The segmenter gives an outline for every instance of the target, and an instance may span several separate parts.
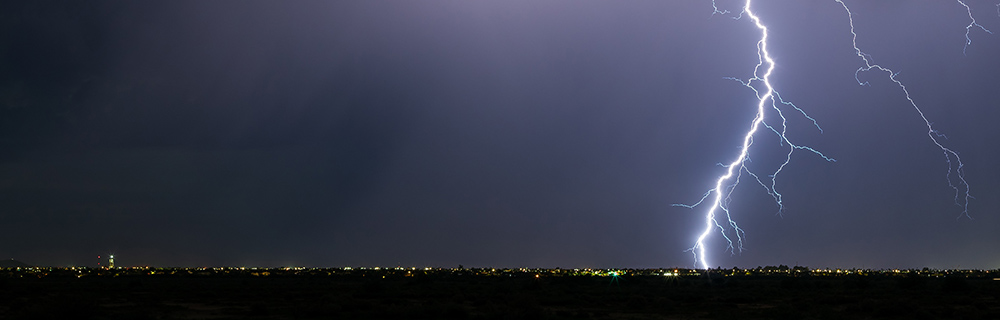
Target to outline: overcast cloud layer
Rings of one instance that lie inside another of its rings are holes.
[[[703,226],[703,211],[670,206],[697,201],[724,170],[715,163],[732,161],[756,109],[753,91],[723,77],[752,77],[759,31],[748,21],[715,14],[707,1],[658,1],[147,1],[25,2],[0,6],[0,244],[0,256],[43,265],[96,265],[96,256],[115,252],[120,264],[166,266],[273,265],[341,266],[686,267],[695,265],[689,249]],[[860,46],[879,63],[896,71],[934,126],[949,137],[944,143],[961,154],[974,199],[968,209],[973,219],[961,218],[947,182],[945,157],[928,139],[923,121],[884,73],[860,74],[871,86],[858,86],[853,73],[863,62],[854,54],[846,12],[831,1],[762,1],[754,8],[770,29],[770,50],[777,63],[772,79],[780,93],[819,121],[823,134],[797,113],[789,115],[789,138],[839,160],[833,164],[807,152],[796,153],[777,181],[788,209],[782,214],[763,188],[746,182],[734,193],[730,208],[746,233],[745,251],[731,255],[716,235],[709,244],[713,266],[744,266],[997,268],[1000,264],[1000,170],[996,166],[1000,153],[1000,36],[971,29],[972,43],[963,55],[968,14],[960,4],[946,1],[850,1]],[[785,157],[776,135],[763,133],[756,137],[751,166],[766,175]],[[997,6],[985,1],[969,1],[974,16],[986,28],[1000,32]],[[720,8],[738,12],[741,2],[718,1]]]

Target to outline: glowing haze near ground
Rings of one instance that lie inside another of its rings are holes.
[[[752,90],[726,76],[746,81],[753,74],[760,32],[749,19],[713,13],[712,2],[466,1],[277,3],[268,1],[30,2],[3,5],[0,62],[0,226],[1,256],[41,265],[92,265],[97,255],[113,252],[118,265],[197,266],[203,265],[633,267],[692,266],[691,246],[705,226],[704,210],[670,206],[700,199],[738,153],[759,101]],[[743,251],[731,256],[724,238],[715,233],[705,239],[709,266],[805,265],[815,267],[871,267],[996,268],[1000,263],[1000,168],[995,167],[1000,136],[1000,38],[970,24],[969,12],[984,29],[1000,30],[1000,7],[985,1],[920,1],[849,1],[859,48],[877,64],[893,70],[934,128],[947,136],[940,144],[960,154],[974,197],[964,218],[945,177],[948,167],[919,114],[885,72],[854,72],[865,64],[852,46],[851,28],[843,5],[833,1],[755,1],[753,13],[768,27],[768,50],[775,63],[769,79],[785,101],[794,102],[823,128],[796,112],[787,112],[787,139],[837,160],[833,163],[807,150],[796,150],[773,183],[785,208],[779,217],[775,198],[755,181],[746,180],[730,194],[729,209],[744,232]],[[747,167],[770,186],[769,174],[787,158],[789,145],[771,131],[755,136]],[[717,1],[717,8],[738,12],[743,1]]]

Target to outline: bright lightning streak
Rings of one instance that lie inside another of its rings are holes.
[[[939,142],[938,138],[948,138],[932,127],[932,123],[927,118],[911,97],[911,96],[905,85],[895,77],[899,74],[892,70],[871,62],[871,56],[861,51],[857,45],[852,14],[850,10],[842,0],[834,0],[841,4],[848,14],[853,47],[857,56],[863,60],[865,65],[856,70],[855,77],[859,84],[863,86],[870,85],[867,81],[863,82],[858,78],[858,73],[874,70],[882,71],[888,74],[890,80],[898,85],[903,92],[906,99],[917,112],[924,121],[928,130],[927,135],[934,144],[942,150],[948,165],[948,170],[946,174],[946,179],[949,185],[955,192],[955,204],[963,208],[959,218],[963,215],[971,219],[968,213],[968,208],[969,200],[973,198],[970,193],[970,187],[965,178],[964,165],[958,153],[946,147]],[[952,173],[957,176],[958,186],[953,183]],[[974,19],[966,31],[974,25],[978,25]],[[960,197],[964,201],[960,204]],[[963,5],[966,5],[960,1],[957,1]],[[972,42],[970,39],[966,45]],[[968,32],[966,36],[968,40]]]
[[[726,169],[726,173],[716,179],[715,186],[704,194],[701,199],[692,205],[680,204],[674,205],[693,209],[709,200],[710,205],[705,214],[705,228],[698,237],[694,246],[688,249],[694,256],[696,264],[700,264],[702,268],[709,269],[705,242],[709,235],[717,228],[734,254],[736,250],[742,251],[745,233],[732,218],[728,205],[733,190],[739,185],[743,172],[754,178],[773,197],[779,208],[778,213],[783,212],[782,194],[776,190],[776,178],[788,164],[795,150],[804,150],[809,151],[831,162],[835,160],[810,147],[798,145],[791,142],[786,135],[787,119],[779,104],[793,108],[813,123],[820,132],[823,132],[817,121],[791,102],[784,101],[773,87],[769,80],[775,64],[767,49],[768,29],[754,13],[751,8],[751,0],[747,0],[742,10],[734,19],[739,20],[746,14],[761,32],[761,39],[757,42],[758,63],[753,70],[753,77],[745,81],[734,78],[725,78],[737,81],[754,92],[758,99],[757,112],[749,129],[744,136],[739,155],[729,164],[718,164]],[[896,78],[898,73],[872,62],[871,56],[860,50],[857,46],[852,14],[846,4],[840,0],[834,0],[842,5],[848,14],[853,46],[858,57],[863,60],[865,65],[856,70],[855,77],[859,85],[871,85],[859,79],[859,74],[876,69],[887,73],[890,80],[897,84],[903,92],[906,98],[924,121],[928,129],[928,135],[932,142],[941,149],[944,154],[948,167],[946,178],[950,187],[955,191],[955,204],[963,208],[962,215],[969,217],[968,208],[969,200],[973,198],[964,175],[964,166],[958,153],[942,145],[938,138],[947,138],[935,129],[912,98],[905,85]],[[749,150],[754,141],[754,136],[762,125],[779,136],[779,144],[788,146],[788,152],[783,163],[769,177],[769,183],[764,181],[745,166],[749,158]],[[956,1],[966,8],[971,22],[966,28],[966,42],[963,53],[971,43],[970,34],[972,27],[977,27],[988,33],[992,32],[976,22],[968,5],[961,0]],[[767,101],[780,119],[780,126],[776,127],[764,121]],[[728,15],[729,10],[720,10],[714,0],[712,0],[713,14]],[[725,223],[720,223],[720,210],[725,215]],[[727,234],[727,229],[734,235],[735,240]],[[958,185],[954,184],[953,173],[957,178]],[[997,4],[998,15],[1000,15],[1000,4]]]
[[[970,24],[966,28],[966,32],[965,36],[967,41],[963,50],[963,54],[965,54],[967,48],[972,42],[970,35],[969,36],[972,27],[975,26],[990,34],[994,33],[983,26],[977,23],[975,19],[972,15],[971,8],[965,3],[961,0],[957,0],[957,2],[966,8],[970,19]],[[1000,4],[998,4],[998,14],[1000,14]]]
[[[754,68],[753,77],[746,81],[733,78],[726,78],[737,81],[753,90],[758,99],[757,111],[749,129],[743,138],[743,142],[738,156],[730,164],[719,164],[726,168],[726,172],[716,180],[714,188],[710,189],[698,202],[692,205],[676,204],[674,206],[693,208],[703,203],[711,197],[710,206],[705,215],[705,229],[699,236],[694,246],[688,250],[694,255],[696,263],[705,269],[709,269],[705,241],[712,232],[718,228],[722,236],[728,243],[728,249],[734,252],[743,250],[744,232],[732,218],[728,205],[732,192],[739,183],[743,172],[753,177],[775,200],[779,207],[779,213],[783,212],[782,195],[776,189],[776,178],[789,162],[795,150],[806,150],[814,153],[828,161],[835,161],[812,148],[794,144],[786,136],[786,118],[778,104],[791,107],[808,119],[822,132],[817,122],[801,109],[790,102],[784,101],[774,89],[769,79],[774,69],[775,64],[767,49],[768,29],[751,10],[751,1],[747,0],[742,10],[735,19],[740,19],[745,13],[761,32],[761,39],[757,42],[758,63]],[[769,176],[770,183],[762,181],[759,176],[748,169],[745,162],[749,160],[749,150],[753,143],[753,138],[762,125],[779,136],[779,144],[788,146],[788,152],[783,163]],[[778,128],[765,122],[765,108],[768,104],[774,109],[781,120]],[[718,211],[724,212],[726,223],[735,237],[735,241],[726,233],[727,227],[719,222]],[[720,11],[713,0],[713,14],[728,14],[728,10]],[[763,90],[757,89],[753,84],[758,82],[763,86]],[[760,68],[764,68],[763,74]]]

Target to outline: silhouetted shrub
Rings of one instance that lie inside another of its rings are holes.
[[[927,281],[927,278],[915,273],[910,273],[902,277],[897,280],[897,286],[901,289],[911,290],[918,289],[923,287]]]
[[[966,278],[960,275],[954,275],[945,278],[942,288],[944,291],[951,292],[965,291],[969,289],[969,285]]]

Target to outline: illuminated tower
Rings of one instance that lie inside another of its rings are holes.
[[[109,269],[113,269],[115,267],[114,256],[113,254],[111,255],[109,255],[109,259],[108,266]]]

